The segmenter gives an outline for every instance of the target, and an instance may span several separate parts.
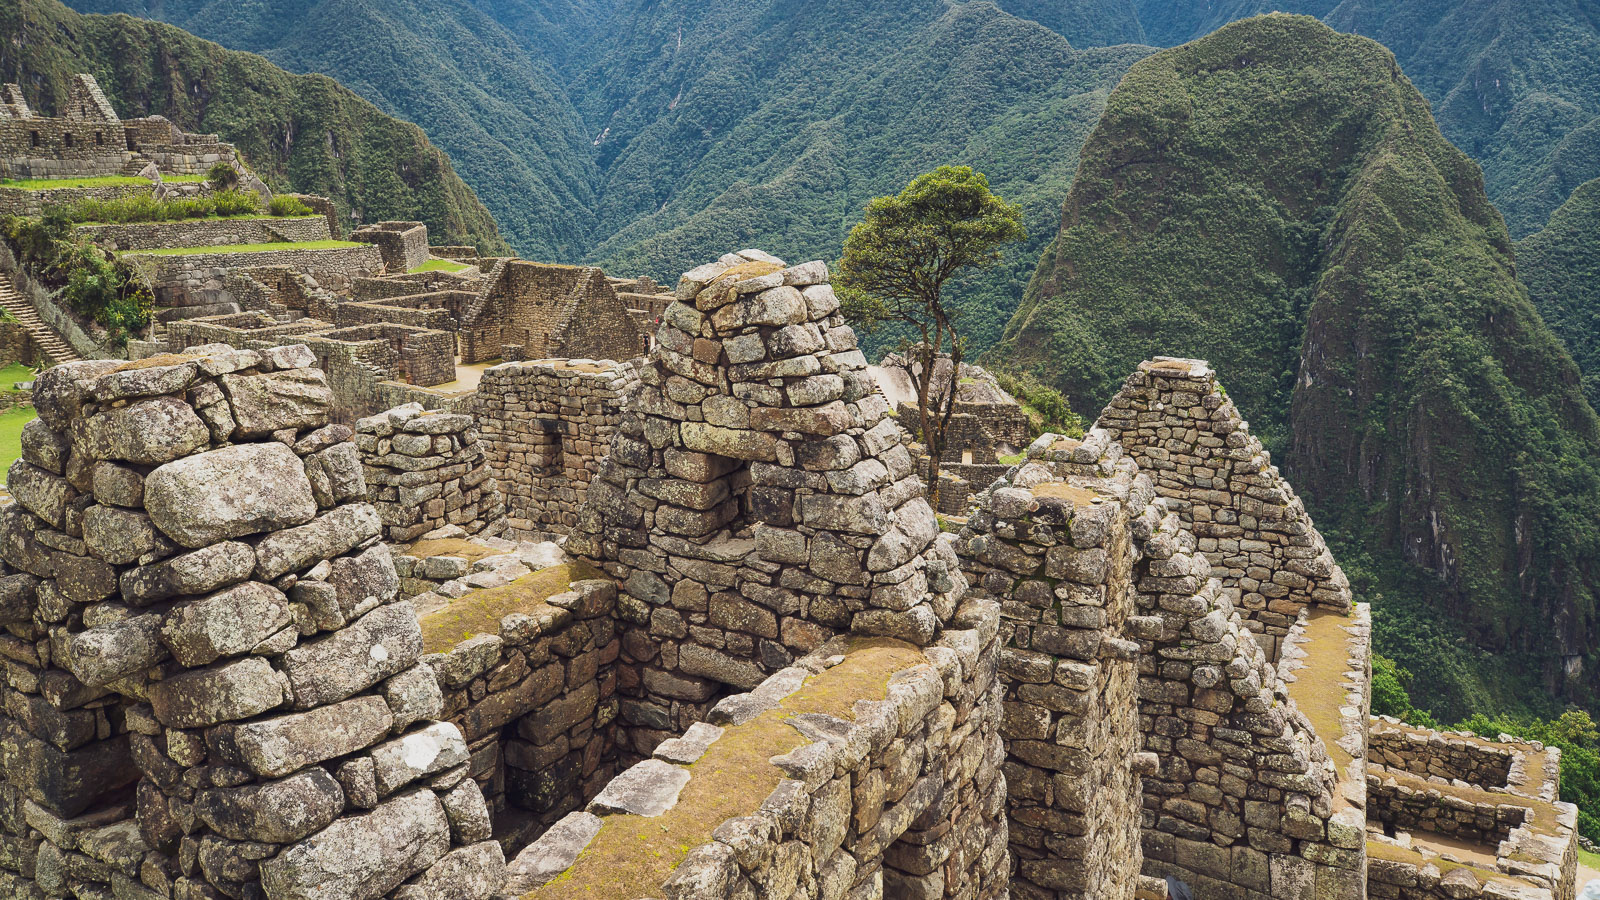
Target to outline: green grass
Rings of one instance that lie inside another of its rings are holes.
[[[0,414],[0,479],[4,479],[4,473],[8,471],[12,463],[21,456],[20,437],[22,428],[38,416],[32,405],[17,405]]]
[[[19,382],[26,382],[34,380],[36,374],[32,368],[18,362],[14,362],[0,369],[0,393],[10,393],[15,392],[14,383]]]
[[[80,226],[98,226],[132,224],[138,225],[151,224],[155,225],[176,224],[188,222],[211,221],[269,220],[280,221],[299,219],[313,219],[322,217],[316,214],[301,216],[277,216],[263,213],[257,214],[226,216],[211,215],[202,217],[143,222],[120,222],[86,221],[75,223]]]
[[[234,253],[269,252],[301,250],[341,249],[365,246],[363,243],[333,240],[225,245],[149,250],[126,251],[119,256],[150,256],[155,255],[172,256]]]
[[[1600,871],[1600,854],[1590,852],[1580,848],[1578,849],[1579,865]]]
[[[73,188],[88,188],[133,185],[151,185],[148,179],[132,176],[102,176],[100,177],[52,179],[8,179],[0,180],[0,187],[20,188],[37,191]]]
[[[468,269],[467,265],[443,259],[431,259],[424,263],[407,271],[411,274],[423,273],[435,271],[458,272]]]

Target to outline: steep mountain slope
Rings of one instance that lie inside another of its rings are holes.
[[[998,0],[999,7],[1012,15],[1037,22],[1065,37],[1076,47],[1093,47],[1129,43],[1149,43],[1138,17],[1135,0]]]
[[[588,247],[595,171],[583,130],[544,61],[534,58],[497,23],[466,0],[271,0],[243,4],[230,0],[73,0],[72,6],[85,12],[122,12],[164,20],[233,48],[257,52],[292,72],[323,72],[390,113],[414,121],[444,150],[494,214],[509,242],[525,256],[577,260]]]
[[[1566,344],[1583,374],[1583,386],[1592,406],[1600,403],[1600,178],[1581,185],[1555,214],[1544,229],[1516,244],[1519,275],[1546,322]]]
[[[65,101],[72,74],[86,71],[94,74],[122,115],[162,114],[191,132],[216,133],[239,146],[249,163],[270,186],[330,196],[345,215],[354,208],[364,220],[413,219],[425,221],[437,242],[473,244],[488,252],[503,252],[505,248],[493,218],[453,170],[449,159],[413,125],[395,120],[325,76],[294,76],[251,54],[227,50],[166,25],[126,17],[84,16],[52,0],[20,0],[0,7],[0,80],[21,83],[31,104],[48,113]]]
[[[1581,696],[1597,681],[1594,648],[1600,494],[1600,423],[1579,389],[1577,369],[1516,282],[1509,237],[1484,192],[1477,167],[1438,133],[1425,102],[1383,47],[1299,16],[1275,15],[1246,20],[1136,64],[1114,93],[1088,144],[1063,212],[1061,228],[993,357],[1023,361],[1068,393],[1076,409],[1096,409],[1139,360],[1156,353],[1208,357],[1307,498],[1323,531],[1341,537],[1340,556],[1396,627],[1379,631],[1380,641],[1458,626],[1477,646],[1498,651],[1505,671],[1530,673],[1550,692]],[[1388,646],[1424,681],[1432,706],[1448,717],[1519,700],[1515,676],[1503,684],[1475,661],[1431,655],[1449,642],[1417,640],[1414,646]]]
[[[1034,239],[997,269],[964,286],[959,302],[970,312],[966,328],[978,348],[995,340],[1051,231],[1083,139],[1098,117],[1106,95],[1130,63],[1151,51],[1139,46],[1075,52],[1061,36],[985,3],[951,4],[938,0],[888,4],[842,0],[803,5],[725,1],[639,11],[568,88],[596,139],[603,179],[598,217],[602,238],[590,257],[616,269],[669,276],[734,244],[770,247],[796,258],[833,258],[867,198],[900,189],[908,179],[941,163],[968,163],[987,173],[995,190],[1023,207]]]
[[[1373,38],[1394,52],[1407,76],[1432,103],[1437,123],[1447,138],[1476,159],[1485,171],[1488,195],[1502,212],[1514,237],[1537,230],[1580,182],[1600,176],[1600,0],[1221,0],[1200,4],[1185,0],[1137,0],[1141,25],[1149,43],[1168,46],[1195,39],[1234,19],[1274,10],[1316,15],[1336,29]]]

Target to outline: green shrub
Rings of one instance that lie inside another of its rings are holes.
[[[253,191],[224,190],[217,193],[211,198],[215,215],[224,217],[257,214],[260,208],[259,195]]]
[[[1061,392],[1041,382],[1031,374],[994,371],[996,379],[1002,389],[1016,398],[1030,422],[1030,438],[1049,431],[1071,437],[1081,437],[1087,425],[1084,419],[1073,412],[1067,399]]]
[[[220,192],[232,190],[237,187],[240,179],[238,173],[229,163],[219,161],[209,169],[206,177],[207,183],[216,191]]]
[[[0,221],[0,231],[19,258],[20,263],[46,284],[58,289],[61,297],[74,311],[104,327],[115,345],[124,344],[129,337],[146,329],[153,319],[154,298],[128,263],[110,257],[86,238],[73,230],[74,220],[57,210],[41,218],[8,217]]]
[[[1372,656],[1371,714],[1392,716],[1417,727],[1438,728],[1438,724],[1428,712],[1412,706],[1409,691],[1412,676],[1410,672],[1399,666],[1391,659],[1375,652]]]
[[[274,195],[269,204],[269,213],[274,216],[305,216],[314,214],[314,210],[297,197],[285,195]]]

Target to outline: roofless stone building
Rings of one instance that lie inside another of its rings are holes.
[[[285,336],[255,348],[205,344],[139,361],[70,362],[43,372],[0,524],[0,663],[6,679],[0,742],[0,896],[130,900],[486,900],[490,898],[1156,900],[1175,876],[1206,900],[1570,899],[1576,874],[1575,808],[1558,800],[1559,752],[1537,745],[1423,731],[1368,717],[1370,621],[1296,497],[1202,361],[1158,358],[1141,366],[1081,440],[1044,434],[979,497],[975,515],[941,521],[928,506],[906,443],[837,309],[825,267],[745,250],[683,276],[644,360],[544,359],[492,365],[469,411],[400,406],[346,425],[330,423],[336,397],[316,351]]]

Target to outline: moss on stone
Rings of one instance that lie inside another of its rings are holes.
[[[421,559],[437,556],[449,556],[463,558],[470,564],[486,557],[500,555],[506,552],[477,542],[458,538],[418,540],[399,552]]]
[[[446,652],[460,642],[478,634],[499,634],[501,619],[513,613],[523,613],[537,618],[541,610],[554,614],[555,608],[546,603],[549,597],[567,590],[573,581],[604,577],[601,573],[582,561],[549,567],[522,577],[502,587],[472,592],[420,620],[425,653]]]
[[[1342,781],[1354,757],[1337,743],[1343,733],[1340,710],[1345,706],[1349,686],[1345,676],[1349,673],[1349,634],[1345,628],[1355,623],[1355,619],[1337,612],[1312,608],[1304,632],[1307,640],[1303,647],[1307,654],[1301,667],[1293,671],[1294,681],[1287,685],[1289,695],[1301,712],[1309,719]],[[1336,808],[1344,808],[1349,802],[1341,791],[1333,791]]]
[[[921,652],[909,644],[888,638],[854,638],[842,663],[810,679],[797,692],[745,724],[727,730],[690,769],[692,776],[673,808],[657,818],[628,815],[610,816],[572,867],[545,886],[523,895],[523,900],[551,900],[580,897],[590,900],[628,900],[659,895],[661,886],[692,849],[710,841],[712,831],[725,820],[754,813],[785,776],[770,760],[810,742],[785,720],[800,713],[821,713],[852,721],[856,701],[885,699],[889,679],[893,673],[927,661]]]

